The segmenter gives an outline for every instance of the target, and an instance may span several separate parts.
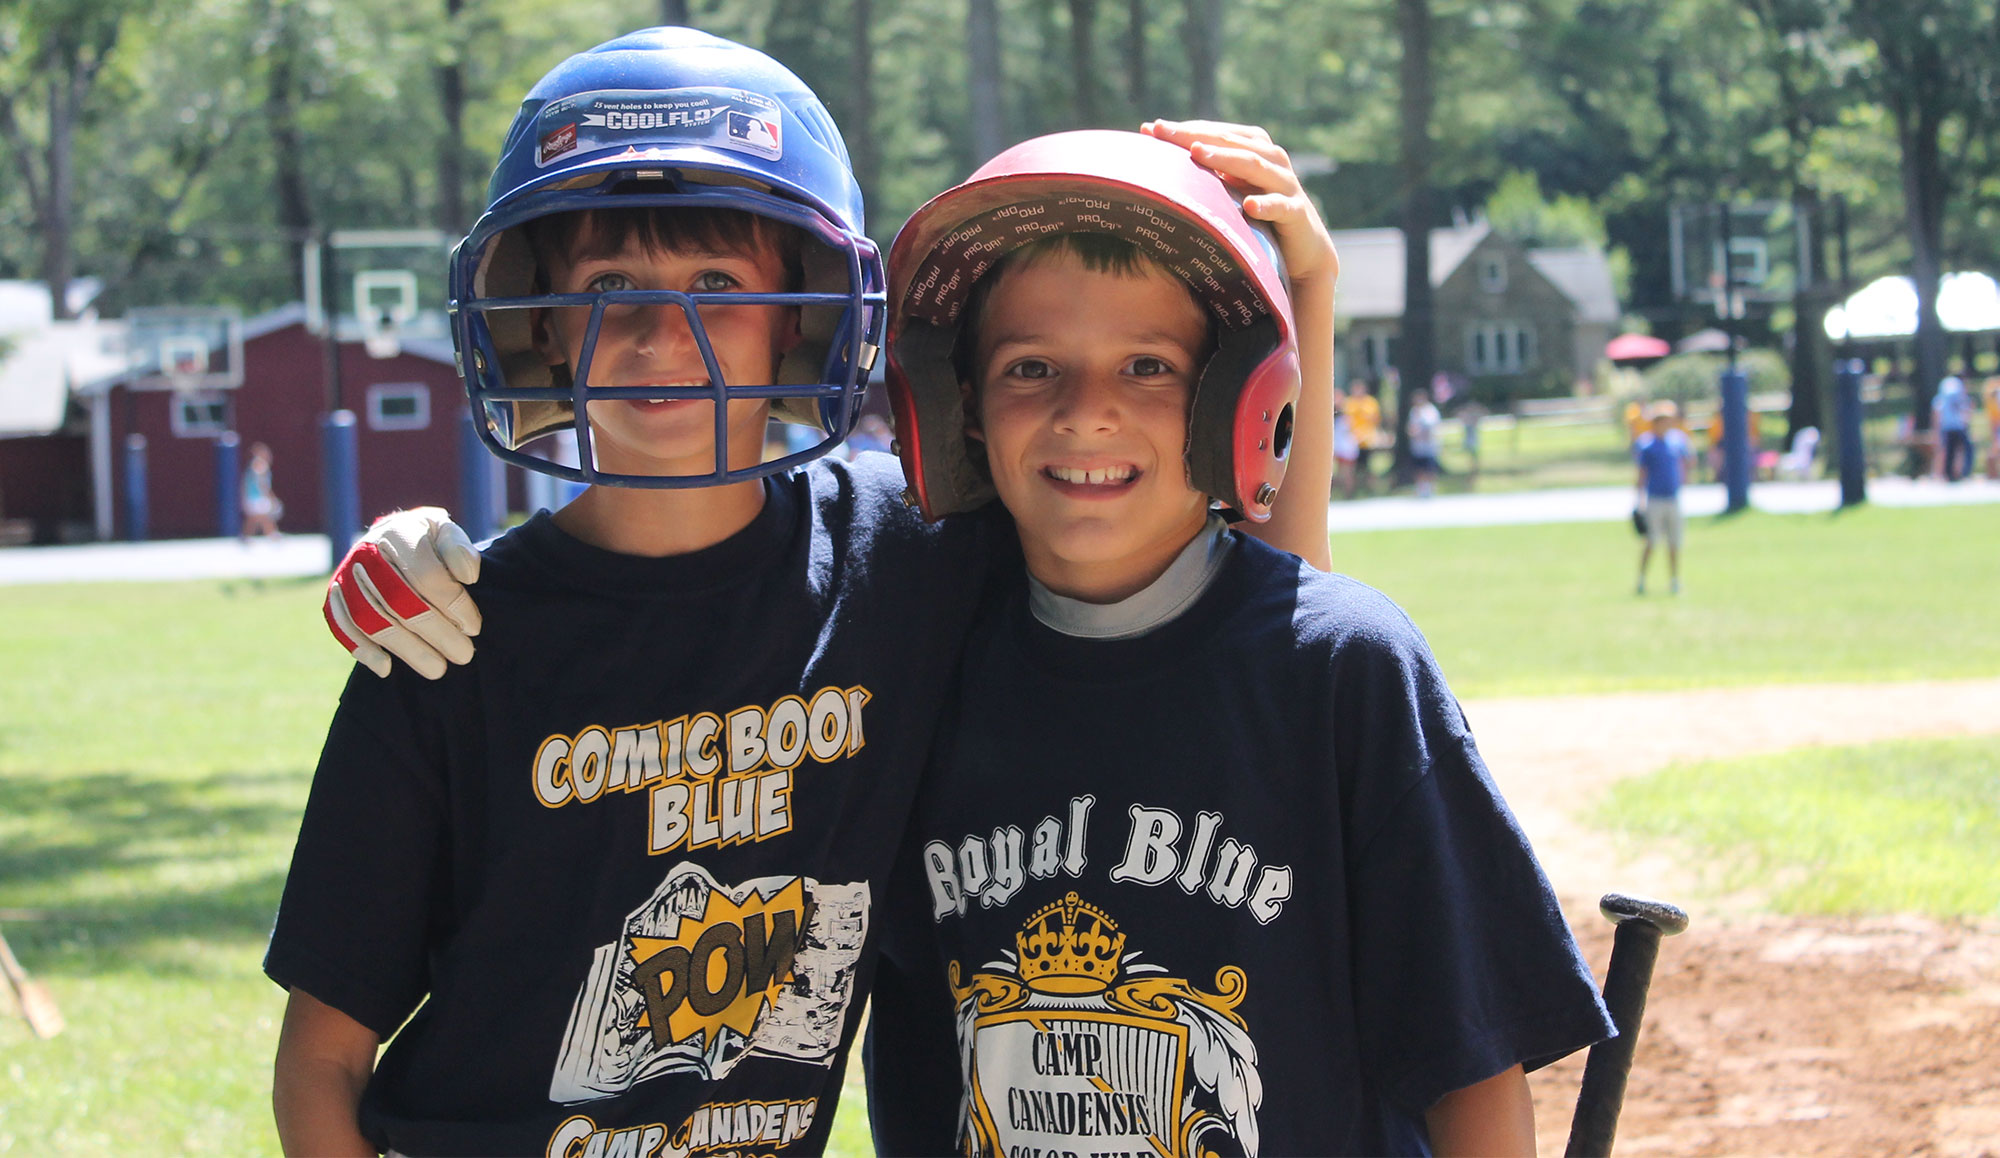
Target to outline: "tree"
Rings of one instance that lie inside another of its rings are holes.
[[[975,165],[1001,152],[1006,140],[1004,111],[1000,27],[996,0],[969,0],[967,9],[966,42],[968,62],[968,89],[970,109],[970,140]]]
[[[132,6],[127,0],[28,0],[0,19],[0,41],[21,65],[0,81],[0,135],[25,186],[35,224],[41,238],[39,271],[49,290],[55,318],[69,318],[68,291],[76,271],[74,235],[76,137],[86,118],[89,98],[122,33]],[[44,124],[40,142],[34,140],[25,121],[36,89],[42,90]]]
[[[458,20],[465,0],[444,0],[447,59],[438,67],[441,113],[441,130],[438,148],[438,200],[437,225],[448,232],[462,233],[469,224],[464,207],[463,162],[464,158],[463,117],[466,102],[461,46],[462,41]]]
[[[1398,336],[1399,391],[1392,405],[1384,406],[1395,422],[1395,469],[1400,476],[1409,462],[1405,416],[1411,391],[1429,385],[1435,371],[1435,318],[1431,280],[1430,232],[1433,220],[1431,120],[1436,96],[1431,69],[1432,35],[1430,0],[1396,0],[1402,53],[1400,69],[1400,171],[1403,187],[1403,231],[1405,240],[1404,309]]]
[[[1099,123],[1100,114],[1097,96],[1096,29],[1097,0],[1068,0],[1075,122],[1080,127],[1096,127]]]
[[[1913,414],[1916,429],[1930,429],[1932,397],[1946,367],[1946,338],[1936,308],[1945,251],[1944,216],[1955,187],[1967,180],[1974,148],[1992,128],[1996,83],[2000,83],[1995,57],[2000,47],[1993,0],[1849,0],[1845,18],[1855,33],[1874,44],[1876,65],[1864,73],[1891,116],[1898,148],[1907,233],[1918,303]],[[1947,131],[1956,139],[1948,152]]]
[[[1222,0],[1185,0],[1185,16],[1183,36],[1190,76],[1189,101],[1194,117],[1216,119],[1222,115],[1218,87],[1218,72],[1222,49]]]
[[[1147,62],[1147,0],[1128,0],[1125,49],[1128,100],[1131,107],[1142,117],[1150,117],[1150,95]]]

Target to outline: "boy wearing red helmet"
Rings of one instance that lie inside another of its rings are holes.
[[[1231,531],[1227,519],[1263,516],[1285,470],[1300,352],[1331,338],[1313,287],[1332,284],[1332,252],[1307,205],[1251,201],[1277,224],[1289,278],[1221,183],[1173,145],[1134,134],[1082,132],[1023,143],[917,212],[890,253],[890,381],[907,471],[930,516],[972,509],[996,491],[1018,530],[1027,573],[992,593],[970,638],[891,889],[870,1041],[871,1114],[882,1153],[1527,1153],[1535,1142],[1524,1070],[1605,1037],[1609,1023],[1545,879],[1490,779],[1421,635],[1386,598]]]
[[[281,1139],[289,1153],[813,1153],[825,1147],[851,1033],[870,982],[879,903],[956,656],[993,557],[1010,549],[994,518],[927,526],[899,500],[904,481],[886,456],[813,462],[851,429],[883,322],[881,260],[866,235],[845,148],[816,96],[764,54],[689,29],[657,29],[625,36],[563,62],[530,92],[502,150],[484,213],[452,258],[453,335],[482,439],[504,460],[591,485],[560,513],[538,515],[485,548],[479,657],[427,684],[363,643],[407,644],[479,622],[469,600],[429,610],[395,579],[398,558],[448,559],[470,581],[481,556],[429,549],[398,523],[349,554],[327,608],[336,634],[390,678],[350,680],[322,755],[264,967],[290,993],[273,1088]],[[763,458],[766,415],[780,410],[819,429],[819,444],[771,462]]]

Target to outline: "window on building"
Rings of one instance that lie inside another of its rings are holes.
[[[1484,323],[1467,328],[1465,345],[1467,369],[1474,374],[1508,374],[1519,373],[1532,367],[1535,362],[1535,335],[1532,329],[1516,323]]]
[[[1490,256],[1482,259],[1479,266],[1479,282],[1482,289],[1489,293],[1500,293],[1506,290],[1508,282],[1506,263],[1502,257]]]
[[[383,383],[368,386],[367,397],[368,422],[371,429],[385,431],[426,429],[430,423],[428,386],[421,383]]]
[[[226,393],[219,391],[197,391],[174,394],[170,407],[170,424],[172,432],[176,437],[215,437],[229,430],[229,407]]]
[[[1371,377],[1378,377],[1396,364],[1397,342],[1392,335],[1377,332],[1368,334],[1361,339],[1363,359],[1366,370]]]

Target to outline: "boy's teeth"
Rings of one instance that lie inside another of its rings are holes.
[[[1049,473],[1058,480],[1075,484],[1098,485],[1129,480],[1134,470],[1129,464],[1111,467],[1086,470],[1059,466],[1049,467]]]

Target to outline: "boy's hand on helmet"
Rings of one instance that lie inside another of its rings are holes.
[[[471,637],[481,632],[482,617],[465,585],[477,582],[481,558],[463,530],[439,507],[423,507],[393,512],[378,519],[340,562],[330,581],[323,611],[333,634],[361,664],[385,678],[392,668],[392,654],[429,679],[442,677],[449,663],[466,664],[475,652]]]
[[[1155,120],[1140,126],[1145,134],[1188,148],[1197,163],[1217,174],[1233,192],[1242,197],[1244,214],[1273,228],[1286,266],[1287,276],[1295,282],[1317,279],[1338,280],[1339,262],[1332,240],[1298,177],[1288,153],[1259,126],[1210,121],[1182,122]]]

